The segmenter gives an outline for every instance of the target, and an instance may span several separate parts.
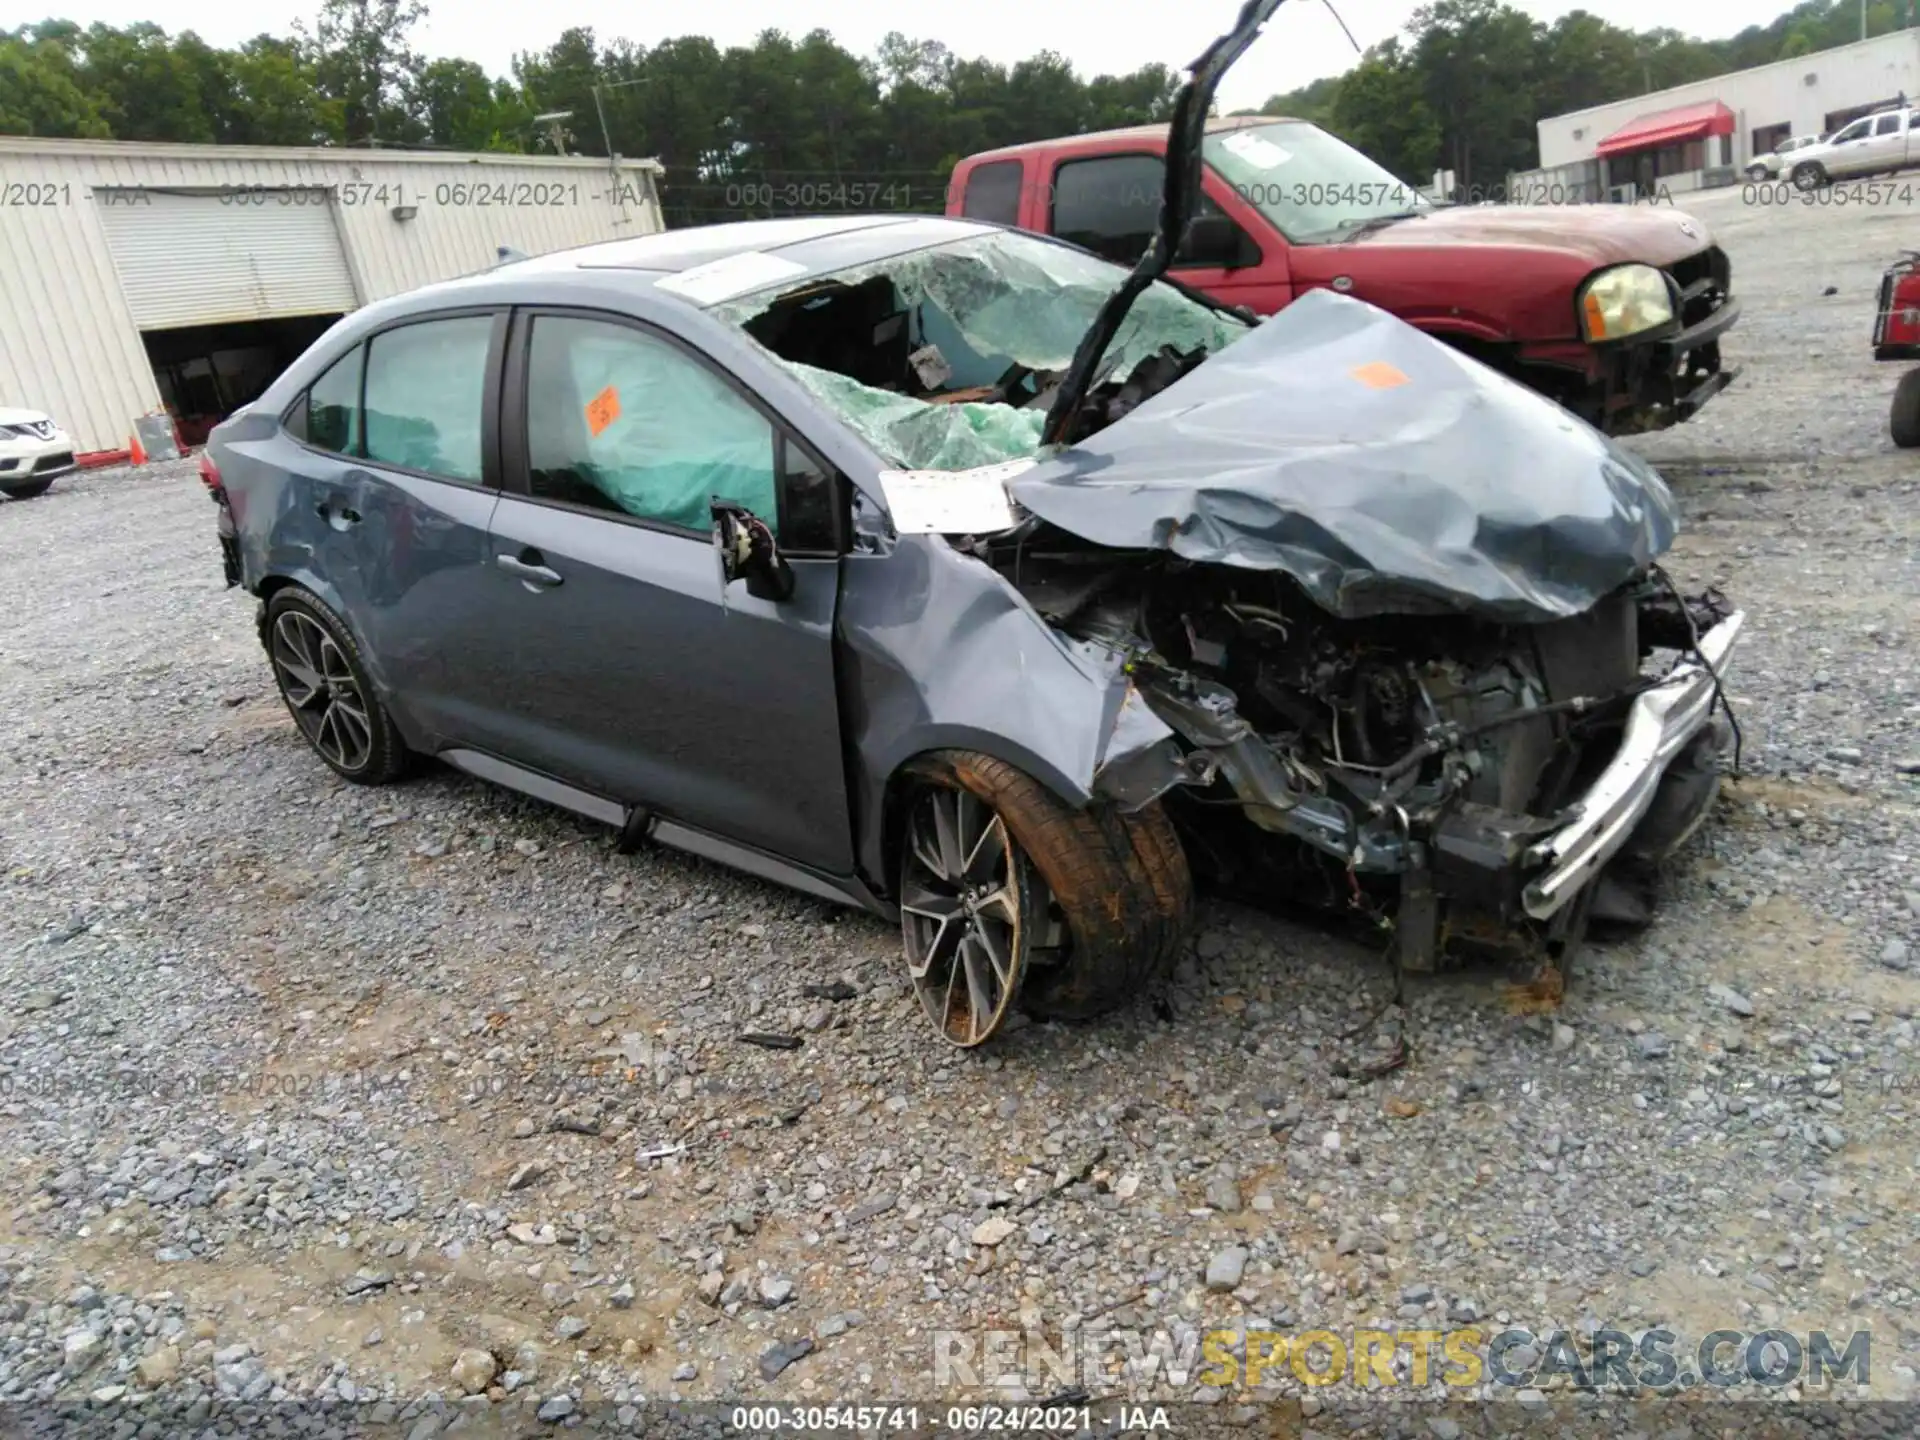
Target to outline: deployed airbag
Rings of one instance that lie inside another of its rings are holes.
[[[1552,402],[1369,304],[1314,290],[1106,429],[1046,459],[1008,484],[1015,502],[1063,530],[1111,548],[1163,548],[1187,560],[1286,572],[1335,616],[1462,611],[1523,623],[1580,614],[1670,548],[1676,527],[1672,496],[1655,470]]]

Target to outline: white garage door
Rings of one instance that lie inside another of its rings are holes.
[[[138,328],[146,330],[350,311],[358,302],[328,196],[315,190],[282,190],[231,196],[135,192],[98,206],[110,250]]]

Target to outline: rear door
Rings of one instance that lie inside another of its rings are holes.
[[[276,568],[306,571],[330,589],[360,641],[380,687],[414,742],[433,748],[473,727],[489,700],[472,664],[486,637],[483,606],[493,578],[486,541],[499,475],[495,425],[497,380],[507,323],[505,310],[486,308],[417,315],[377,331],[325,370],[283,417],[283,465],[302,479],[282,491],[283,502],[308,511],[276,527],[278,535],[312,537],[306,564],[290,553],[276,557]]]
[[[728,375],[673,337],[622,316],[589,310],[519,310],[509,341],[502,432],[506,487],[492,524],[491,614],[503,682],[491,747],[506,758],[586,789],[829,873],[849,874],[854,866],[833,658],[844,490],[836,476]],[[715,494],[745,505],[772,527],[796,574],[796,592],[782,603],[755,599],[740,585],[723,587],[708,514]]]

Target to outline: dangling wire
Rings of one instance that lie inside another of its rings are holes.
[[[1674,600],[1687,629],[1690,641],[1690,654],[1708,671],[1713,681],[1713,707],[1724,711],[1734,737],[1733,776],[1740,778],[1743,743],[1743,732],[1724,691],[1719,671],[1701,651],[1699,633],[1693,617],[1675,583],[1661,565],[1651,566],[1651,572],[1665,587]]]

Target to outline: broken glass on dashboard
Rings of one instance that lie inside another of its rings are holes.
[[[1125,275],[1105,261],[1037,237],[997,231],[811,279],[786,291],[764,291],[715,306],[714,314],[739,326],[788,366],[803,385],[891,462],[912,470],[959,470],[1035,455],[1054,386],[1100,306]],[[1141,296],[1108,353],[1105,379],[1117,387],[1141,374],[1172,378],[1246,334],[1247,322],[1164,283]]]

